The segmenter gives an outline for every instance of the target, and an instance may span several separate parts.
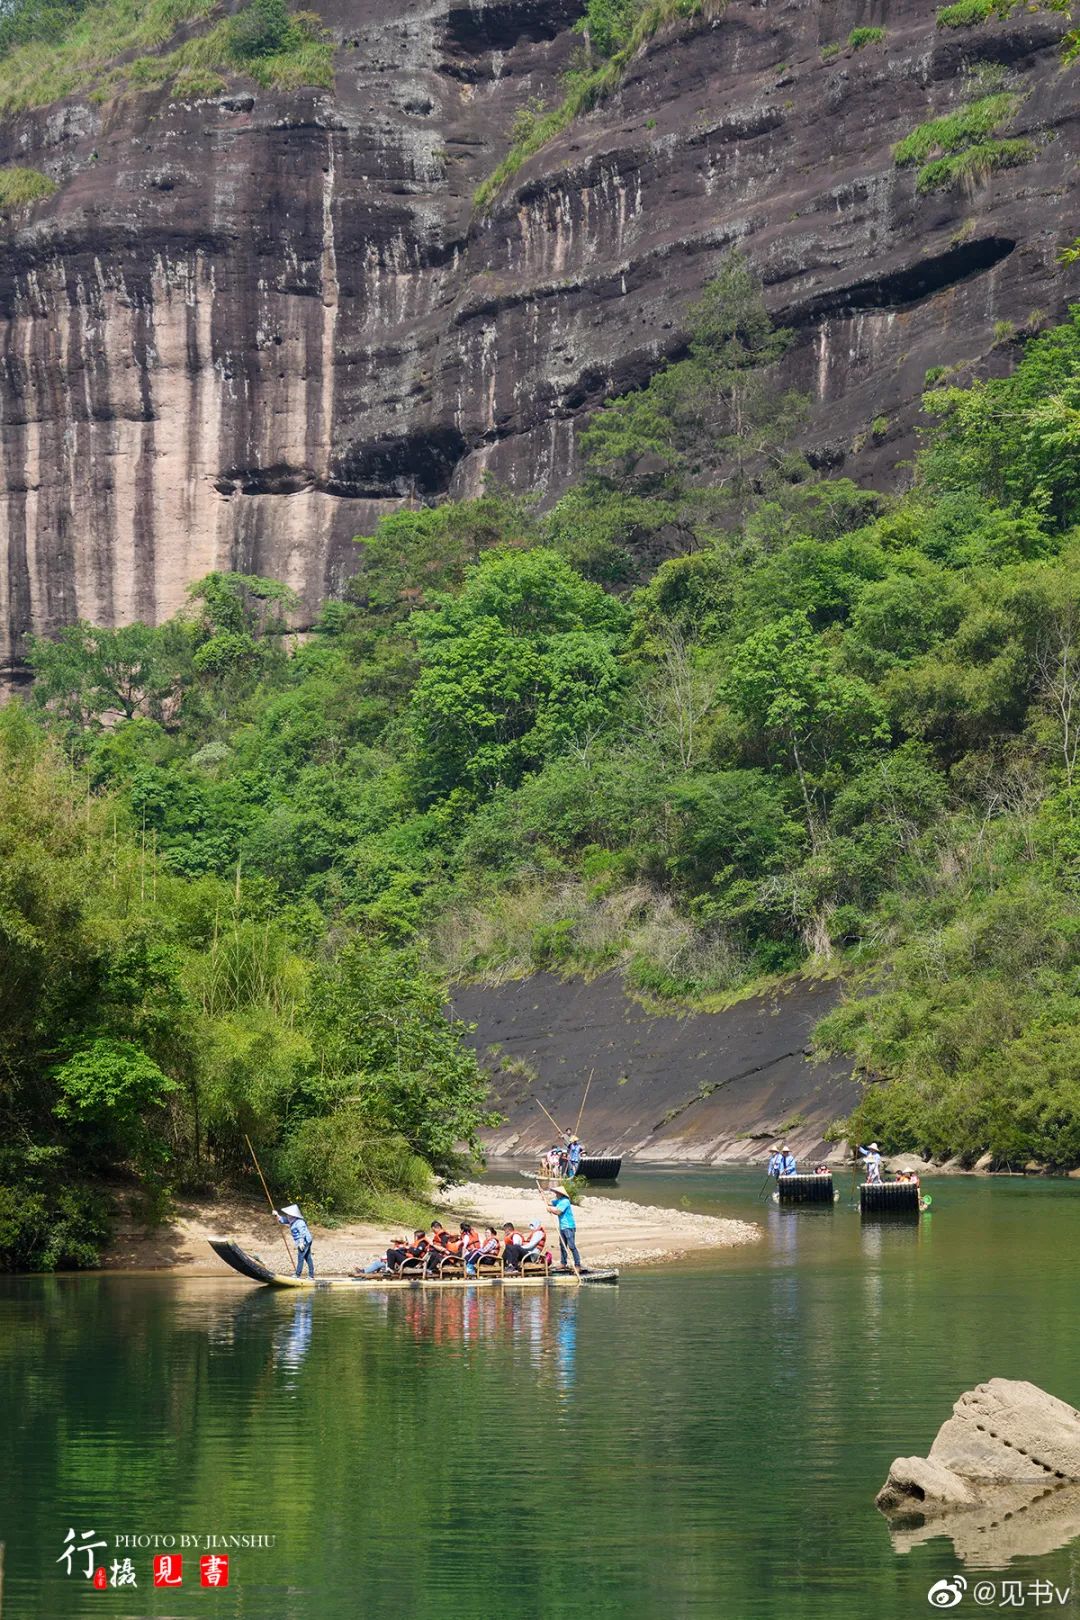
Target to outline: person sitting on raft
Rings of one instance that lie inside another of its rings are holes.
[[[775,1150],[768,1163],[767,1174],[778,1179],[782,1176],[792,1176],[797,1174],[797,1163],[795,1158],[790,1152],[786,1144],[783,1144]]]
[[[386,1251],[385,1257],[377,1257],[360,1272],[354,1272],[353,1275],[378,1275],[385,1272],[397,1270],[407,1255],[408,1247],[405,1237],[397,1237],[392,1240]]]
[[[451,1235],[440,1221],[434,1219],[431,1224],[431,1235],[425,1255],[424,1271],[430,1273],[437,1270],[440,1262],[451,1252]]]
[[[505,1268],[509,1270],[518,1270],[523,1252],[523,1238],[521,1233],[513,1227],[512,1222],[505,1222],[503,1228],[503,1260]]]
[[[474,1238],[473,1228],[469,1222],[461,1222],[458,1234],[450,1233],[438,1223],[433,1222],[433,1232],[437,1224],[440,1231],[435,1235],[435,1242],[429,1254],[426,1269],[430,1275],[440,1275],[444,1269],[444,1261],[462,1261]]]
[[[522,1245],[522,1258],[536,1259],[542,1257],[545,1249],[546,1241],[546,1232],[543,1226],[534,1219],[530,1224],[528,1232],[525,1236]]]
[[[492,1226],[487,1226],[482,1240],[478,1240],[477,1244],[469,1250],[466,1256],[466,1274],[472,1276],[476,1276],[478,1262],[483,1259],[497,1259],[499,1255],[501,1246],[496,1229]]]
[[[882,1161],[879,1147],[876,1142],[872,1142],[867,1149],[857,1145],[857,1153],[865,1160],[866,1180],[868,1185],[874,1185],[882,1183]]]
[[[428,1245],[426,1232],[418,1228],[414,1233],[413,1241],[409,1243],[404,1237],[393,1239],[387,1250],[384,1258],[376,1258],[361,1271],[355,1269],[352,1275],[379,1275],[385,1272],[398,1273],[403,1265],[408,1261],[421,1259],[427,1253]]]

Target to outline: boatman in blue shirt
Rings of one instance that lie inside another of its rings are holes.
[[[275,1212],[280,1224],[288,1226],[296,1249],[296,1276],[301,1277],[306,1262],[311,1279],[315,1277],[312,1255],[312,1235],[298,1207],[294,1204],[290,1204]]]
[[[567,1175],[572,1178],[577,1175],[582,1156],[582,1148],[577,1135],[569,1137],[567,1152]]]
[[[778,1179],[782,1176],[791,1176],[797,1174],[797,1165],[795,1157],[791,1154],[786,1143],[775,1150],[769,1161],[767,1171],[768,1175]]]
[[[560,1264],[565,1268],[568,1263],[567,1256],[568,1250],[573,1259],[575,1271],[580,1275],[582,1267],[580,1256],[576,1244],[576,1222],[571,1201],[565,1191],[560,1188],[553,1191],[548,1200],[548,1207],[558,1220],[560,1252]]]

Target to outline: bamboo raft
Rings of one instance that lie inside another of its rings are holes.
[[[832,1173],[779,1176],[777,1183],[777,1200],[781,1205],[794,1204],[833,1204],[838,1196],[834,1190]]]
[[[621,1156],[594,1156],[584,1155],[579,1162],[578,1173],[589,1181],[616,1181],[619,1175],[622,1161]]]
[[[622,1160],[620,1156],[583,1156],[578,1167],[577,1175],[589,1182],[598,1181],[616,1182],[620,1172]],[[550,1190],[563,1185],[564,1176],[542,1169],[538,1171],[520,1171],[528,1179],[536,1182],[543,1190]]]
[[[520,1272],[506,1272],[500,1263],[491,1266],[476,1277],[466,1277],[458,1271],[451,1275],[437,1277],[420,1274],[356,1276],[333,1274],[313,1279],[274,1272],[257,1257],[250,1255],[230,1237],[216,1237],[208,1240],[212,1249],[225,1264],[248,1280],[267,1286],[285,1289],[323,1289],[327,1288],[380,1289],[426,1288],[443,1289],[489,1287],[562,1287],[586,1284],[616,1284],[619,1279],[618,1269],[592,1270],[584,1268],[580,1274],[539,1263]]]
[[[924,1200],[918,1183],[914,1182],[863,1183],[859,1189],[860,1214],[865,1217],[918,1216],[929,1205],[929,1199]]]

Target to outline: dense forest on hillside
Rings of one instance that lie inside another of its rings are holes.
[[[927,376],[925,440],[907,494],[893,499],[817,473],[795,449],[805,402],[774,381],[789,336],[773,328],[748,264],[733,254],[696,309],[688,355],[597,414],[586,437],[587,474],[550,512],[493,488],[478,500],[398,512],[362,541],[357,578],[307,635],[289,632],[290,594],[275,581],[213,574],[170,624],[104,630],[81,624],[33,647],[33,695],[0,714],[2,888],[0,1243],[9,1265],[89,1261],[105,1227],[100,1177],[123,1169],[160,1200],[175,1186],[211,1186],[242,1173],[247,1132],[280,1176],[324,1214],[348,1214],[452,1172],[484,1118],[484,1076],[439,1007],[453,978],[619,967],[638,994],[673,1004],[710,1005],[780,973],[844,971],[850,994],[818,1031],[821,1046],[851,1055],[869,1081],[851,1130],[898,1150],[1080,1162],[1080,1052],[1077,1045],[1080,840],[1080,308],[1057,330],[1016,338],[1007,377]]]

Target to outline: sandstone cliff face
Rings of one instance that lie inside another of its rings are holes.
[[[187,583],[216,566],[270,573],[296,587],[310,613],[352,567],[351,538],[400,500],[476,492],[485,473],[554,496],[573,472],[577,424],[607,394],[638,383],[681,344],[683,313],[730,244],[740,242],[762,270],[771,307],[799,331],[789,369],[815,400],[810,446],[822,461],[878,483],[901,478],[926,367],[986,357],[1004,367],[993,323],[1059,317],[1080,283],[1054,256],[1078,229],[1075,77],[1058,66],[1059,17],[1038,15],[940,33],[928,0],[734,0],[722,15],[657,36],[613,99],[531,160],[484,217],[472,208],[472,191],[505,153],[514,110],[532,96],[552,99],[576,44],[574,0],[367,0],[362,11],[328,0],[321,11],[337,42],[335,89],[281,95],[244,88],[206,102],[175,103],[157,92],[98,106],[76,100],[11,119],[0,134],[0,162],[33,163],[61,183],[56,196],[0,223],[0,450],[4,483],[0,540],[0,667],[16,667],[26,630],[50,630],[78,616],[113,624],[175,612]],[[1003,63],[1028,95],[1010,133],[1033,135],[1040,157],[973,190],[916,196],[913,171],[894,168],[891,146],[924,118],[956,104],[976,63]],[[887,26],[888,45],[821,59],[856,23]]]
[[[588,1152],[624,1154],[640,1161],[707,1163],[765,1160],[781,1135],[799,1159],[809,1162],[835,1153],[841,1163],[847,1149],[825,1141],[829,1127],[852,1111],[860,1091],[847,1062],[809,1060],[812,1028],[835,1002],[835,983],[790,983],[777,993],[750,998],[718,1013],[679,1014],[650,1012],[627,996],[618,975],[608,974],[591,981],[564,980],[542,973],[496,986],[457,986],[452,1011],[474,1027],[470,1040],[492,1076],[492,1103],[503,1120],[484,1136],[489,1153],[527,1156],[551,1145],[552,1118],[566,1130],[573,1128],[589,1086],[580,1128]]]

